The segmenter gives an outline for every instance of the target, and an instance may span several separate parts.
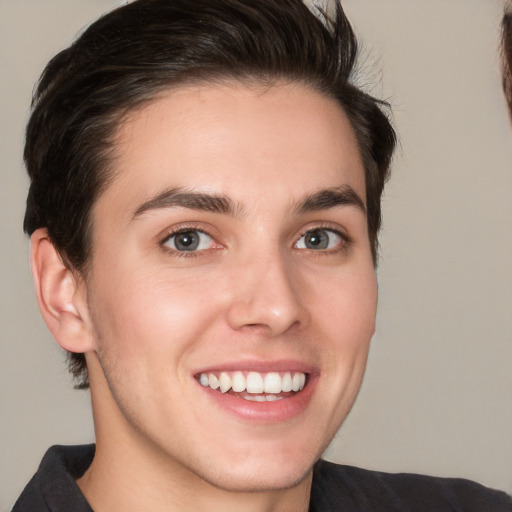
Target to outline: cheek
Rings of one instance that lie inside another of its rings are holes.
[[[125,273],[111,272],[108,279],[118,285],[95,287],[96,292],[93,297],[94,322],[98,343],[98,351],[131,365],[135,368],[141,366],[141,362],[152,359],[161,363],[172,364],[172,360],[169,356],[177,357],[192,349],[201,332],[208,328],[216,311],[214,297],[215,291],[210,279],[191,279],[187,274],[179,275],[156,271],[141,271],[133,270]]]
[[[365,271],[342,275],[330,281],[329,288],[323,290],[322,297],[317,299],[316,312],[317,326],[323,333],[325,342],[319,344],[319,349],[323,354],[326,367],[330,369],[324,373],[330,382],[331,389],[349,393],[355,397],[364,373],[371,339],[374,333],[377,303],[377,285],[374,271],[372,267]]]
[[[328,285],[319,291],[314,302],[318,317],[322,319],[323,326],[329,330],[329,337],[344,345],[357,347],[365,340],[369,340],[374,333],[377,304],[377,285],[375,273],[373,267],[359,272],[342,273],[329,279]]]

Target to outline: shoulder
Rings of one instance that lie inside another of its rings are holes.
[[[405,473],[393,474],[340,465],[321,460],[315,465],[311,501],[313,511],[345,510],[350,511],[359,511],[372,510],[402,512],[512,512],[512,501],[505,493],[493,490],[471,481],[462,479],[441,478]]]
[[[45,454],[36,473],[27,485],[13,507],[12,512],[92,512],[76,483],[76,479],[83,474],[90,464],[94,455],[94,445],[84,445],[82,446],[53,446]]]

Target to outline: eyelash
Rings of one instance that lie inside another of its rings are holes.
[[[192,251],[181,251],[174,249],[165,246],[172,238],[182,233],[194,232],[201,233],[211,238],[215,243],[215,238],[205,230],[194,225],[188,225],[184,226],[181,226],[167,233],[163,239],[159,243],[160,248],[166,253],[171,255],[175,257],[184,258],[200,257],[207,249]]]
[[[294,249],[300,239],[309,233],[316,231],[325,231],[334,234],[340,238],[339,246],[334,248],[317,250],[313,249],[298,249],[296,251],[312,253],[318,256],[333,254],[347,251],[352,241],[347,235],[338,229],[336,229],[329,225],[320,224],[315,226],[309,227],[303,231],[293,244]],[[194,225],[181,226],[167,233],[163,239],[159,243],[160,248],[168,254],[171,254],[176,257],[183,258],[199,257],[210,249],[195,250],[193,251],[181,251],[167,247],[166,244],[174,237],[182,233],[193,232],[201,233],[209,237],[215,242],[215,237],[205,230]]]
[[[309,227],[302,232],[294,244],[294,247],[299,240],[309,233],[316,231],[325,231],[334,234],[340,238],[340,242],[338,246],[334,248],[321,250],[309,249],[298,249],[298,251],[303,252],[307,251],[309,254],[313,254],[316,256],[323,256],[335,254],[341,252],[346,252],[349,248],[352,242],[350,238],[347,234],[340,230],[332,227],[332,225],[324,224],[320,224],[310,227]]]

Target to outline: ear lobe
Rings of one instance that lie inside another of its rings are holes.
[[[84,283],[77,278],[65,265],[50,239],[46,229],[41,228],[35,231],[31,237],[30,264],[39,308],[46,324],[58,344],[67,351],[81,353],[93,350],[94,342],[89,332],[87,318],[87,304]]]

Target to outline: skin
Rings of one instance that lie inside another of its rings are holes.
[[[58,342],[66,349],[87,353],[98,450],[91,466],[78,483],[94,510],[306,511],[308,504],[313,467],[349,412],[360,387],[375,322],[377,287],[363,207],[351,202],[313,209],[297,207],[321,189],[350,190],[365,199],[364,172],[354,134],[341,107],[305,86],[282,83],[267,88],[235,84],[195,86],[171,91],[127,117],[116,136],[115,178],[93,208],[93,246],[91,270],[85,281],[65,269],[42,229],[32,238],[32,266],[42,313]],[[309,400],[297,412],[283,420],[269,412],[249,417],[225,408],[195,378],[202,369],[273,364],[302,364],[311,371]],[[222,196],[232,202],[233,212],[208,211],[154,201],[163,191],[179,188],[188,192]],[[200,249],[194,252],[176,251],[175,229],[202,230]],[[330,243],[323,250],[304,245],[304,232],[322,228]]]

